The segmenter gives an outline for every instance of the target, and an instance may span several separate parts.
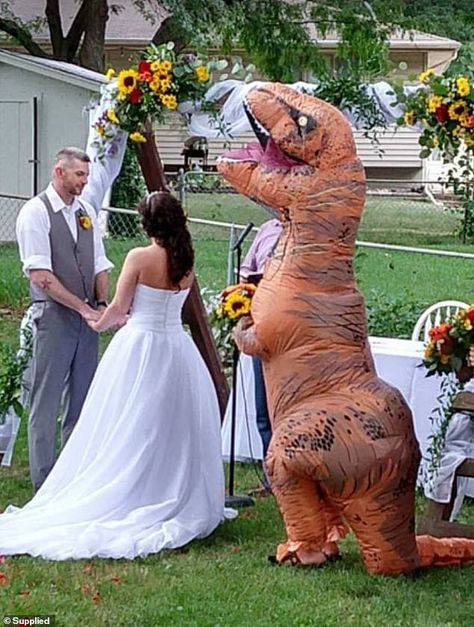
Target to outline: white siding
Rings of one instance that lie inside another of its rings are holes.
[[[363,162],[365,167],[376,168],[422,168],[422,162],[419,156],[420,150],[417,133],[405,127],[398,128],[392,127],[384,133],[379,135],[379,148],[384,151],[381,157],[370,140],[364,137],[362,131],[354,131],[359,155]],[[162,160],[166,166],[181,166],[185,163],[182,154],[184,143],[190,136],[186,128],[177,115],[170,117],[169,123],[158,127],[156,131],[157,146]],[[208,140],[209,149],[208,162],[209,166],[215,165],[216,159],[224,151],[226,142],[223,138],[218,140]],[[227,141],[227,144],[233,147],[238,147],[247,143],[256,141],[253,133],[249,132]]]
[[[362,160],[365,167],[378,168],[422,168],[422,161],[419,155],[421,149],[418,143],[419,134],[411,129],[404,127],[391,127],[384,133],[379,135],[379,144],[378,149],[385,151],[380,155],[377,151],[377,147],[373,145],[370,140],[364,137],[362,131],[355,131],[356,142],[359,156]]]

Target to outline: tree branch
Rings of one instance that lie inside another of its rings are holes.
[[[31,54],[38,57],[47,58],[54,58],[45,52],[39,45],[34,42],[30,32],[19,24],[12,20],[6,19],[0,17],[0,30],[11,36],[16,42],[22,46]]]
[[[73,61],[76,56],[79,46],[87,25],[87,18],[89,14],[89,0],[83,0],[81,5],[71,25],[66,37],[67,59],[69,61]]]
[[[47,19],[54,56],[59,59],[65,59],[64,38],[62,27],[58,0],[47,0],[45,14]]]

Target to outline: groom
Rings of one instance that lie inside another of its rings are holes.
[[[107,271],[113,266],[106,257],[94,209],[79,197],[88,180],[90,157],[79,148],[64,148],[56,155],[52,172],[52,179],[46,190],[30,200],[23,206],[17,218],[16,232],[23,269],[30,281],[31,311],[34,338],[31,368],[30,414],[28,428],[30,472],[34,490],[38,490],[54,465],[56,457],[57,421],[65,382],[67,382],[61,440],[63,446],[75,426],[98,362],[98,335],[88,326],[87,321],[97,319],[106,304],[108,285]]]

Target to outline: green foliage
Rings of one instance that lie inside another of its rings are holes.
[[[4,421],[10,409],[13,409],[17,416],[22,417],[26,416],[26,410],[23,406],[20,400],[22,395],[22,376],[31,356],[32,348],[32,332],[30,328],[22,330],[24,346],[17,354],[9,345],[1,345],[0,350],[0,424]]]
[[[366,308],[367,314],[369,335],[373,336],[407,338],[410,338],[415,324],[420,314],[426,308],[427,303],[389,294],[379,289],[371,289],[366,296]]]
[[[433,432],[429,439],[430,441],[427,451],[429,462],[425,470],[425,481],[432,481],[436,476],[445,444],[447,431],[452,417],[455,412],[453,405],[454,396],[464,387],[457,379],[444,376],[441,383],[440,390],[440,394],[438,398],[438,404],[430,416],[430,420],[433,424]]]
[[[111,198],[111,206],[121,208],[134,209],[142,198],[146,195],[147,190],[137,158],[135,147],[129,143],[125,152],[121,171],[113,186]],[[109,215],[108,226],[109,232],[112,237],[132,237],[136,236],[139,230],[139,219],[137,215],[123,214],[112,212]]]

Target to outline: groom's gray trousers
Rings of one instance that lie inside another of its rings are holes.
[[[53,301],[36,302],[32,306],[32,315],[34,327],[33,356],[31,366],[31,395],[30,416],[28,428],[30,467],[31,478],[35,491],[40,487],[55,463],[58,426],[58,417],[62,400],[64,400],[62,428],[61,433],[61,447],[67,441],[78,419],[98,362],[98,334],[93,331],[78,313]]]

